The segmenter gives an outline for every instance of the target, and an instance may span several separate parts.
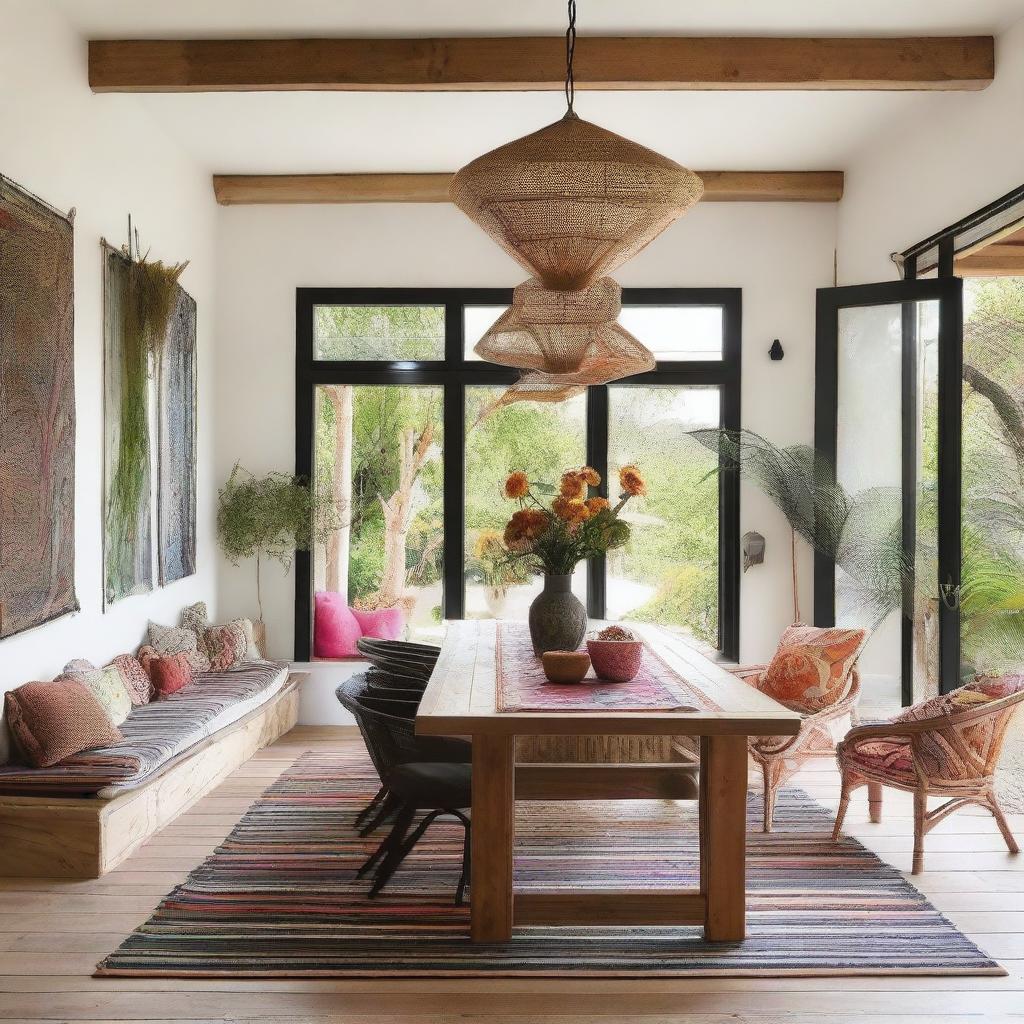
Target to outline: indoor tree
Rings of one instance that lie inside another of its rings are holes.
[[[261,585],[261,563],[264,555],[273,559],[289,570],[295,550],[309,550],[314,542],[321,543],[341,524],[330,489],[314,489],[304,479],[281,472],[272,472],[258,478],[236,463],[218,497],[217,534],[222,550],[235,566],[243,559],[255,558],[257,599],[260,624],[263,620]]]

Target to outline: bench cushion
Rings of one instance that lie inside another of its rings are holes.
[[[0,794],[67,796],[96,795],[109,798],[143,783],[166,762],[248,714],[274,696],[288,679],[288,664],[281,662],[247,663],[233,671],[201,674],[192,685],[164,700],[136,707],[120,727],[123,742],[77,754],[43,770],[11,764],[0,767]]]

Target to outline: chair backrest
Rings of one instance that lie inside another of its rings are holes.
[[[409,677],[420,681],[425,685],[433,671],[440,653],[439,649],[400,641],[387,641],[370,638],[361,638],[357,643],[357,648],[374,666],[394,675]]]
[[[914,720],[915,731],[910,735],[916,762],[928,777],[937,781],[964,782],[982,779],[993,774],[1000,758],[1007,728],[1024,701],[1024,688],[1016,692],[958,712]]]

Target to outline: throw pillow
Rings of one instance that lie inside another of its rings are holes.
[[[150,671],[156,700],[164,700],[191,684],[195,674],[187,654],[180,653],[155,657],[150,663]]]
[[[397,640],[401,638],[404,628],[404,615],[402,609],[397,607],[365,611],[358,609],[352,609],[352,613],[359,624],[362,635],[366,637],[389,640]]]
[[[230,623],[207,628],[204,632],[204,643],[210,654],[211,670],[216,672],[228,670],[245,661],[249,644],[242,620],[236,620]]]
[[[188,629],[196,634],[198,651],[209,656],[209,651],[205,649],[203,635],[209,624],[207,605],[204,601],[200,601],[183,609],[180,620],[181,628]]]
[[[93,670],[97,667],[87,659],[81,658],[69,661],[64,667],[62,671],[62,675],[73,675]]]
[[[102,669],[94,669],[90,671],[72,674],[64,677],[74,679],[83,683],[106,712],[112,724],[116,726],[121,724],[128,716],[132,708],[131,699],[117,667],[109,666]]]
[[[148,644],[144,644],[137,649],[136,656],[147,677],[151,677],[150,667],[153,659],[160,656],[154,647]]]
[[[825,628],[794,624],[784,631],[777,650],[763,676],[759,688],[764,693],[791,709],[806,713],[813,713],[833,705],[845,695],[850,672],[869,635],[866,629]]]
[[[152,688],[149,676],[138,658],[130,653],[126,653],[117,656],[109,662],[109,666],[116,668],[120,674],[133,706],[142,706],[150,701]]]
[[[315,657],[330,658],[354,657],[359,654],[356,644],[362,634],[359,622],[341,594],[325,591],[318,591],[315,595],[314,628],[314,653]]]
[[[50,767],[83,750],[107,746],[120,742],[123,738],[91,691],[79,679],[65,678],[48,683],[31,682],[5,694],[5,715],[16,744],[27,763],[36,768]]]
[[[160,656],[172,654],[185,654],[196,673],[207,672],[210,670],[209,656],[199,650],[197,635],[192,629],[177,627],[166,627],[150,621],[148,631],[150,644]]]
[[[905,709],[891,720],[894,722],[918,721],[942,715],[953,715],[1011,695],[1024,688],[1024,674],[1009,674],[1001,677],[981,676],[948,693],[929,698]]]

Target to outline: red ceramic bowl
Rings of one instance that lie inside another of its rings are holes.
[[[642,664],[643,643],[638,640],[605,640],[593,639],[587,641],[587,648],[595,673],[599,679],[614,682],[626,682],[632,680],[638,673]]]

